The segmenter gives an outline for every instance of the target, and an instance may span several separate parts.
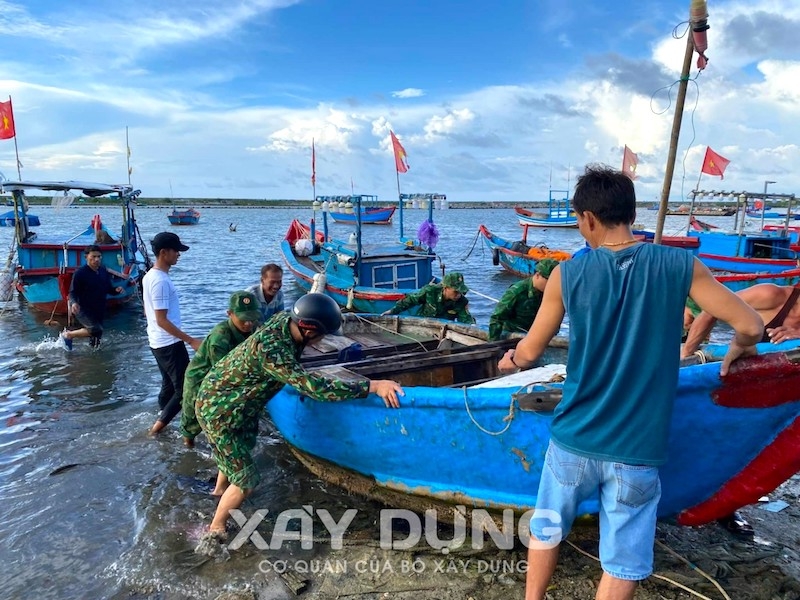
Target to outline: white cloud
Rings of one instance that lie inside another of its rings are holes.
[[[425,92],[421,89],[415,88],[407,88],[399,91],[394,91],[391,93],[392,97],[399,98],[413,98],[425,96]]]

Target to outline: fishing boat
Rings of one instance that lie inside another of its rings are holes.
[[[533,276],[538,261],[548,257],[560,262],[571,258],[571,253],[559,250],[552,250],[543,244],[530,246],[524,241],[511,242],[493,233],[484,225],[479,225],[479,232],[485,245],[490,251],[494,265],[499,265],[516,276],[524,278]]]
[[[3,181],[2,189],[11,192],[14,200],[14,211],[18,225],[14,231],[18,264],[16,268],[16,289],[33,308],[54,315],[67,314],[67,297],[73,273],[85,262],[85,249],[94,243],[101,248],[102,264],[112,271],[120,273],[123,277],[112,274],[112,283],[123,288],[122,294],[108,296],[108,306],[121,305],[135,296],[138,281],[150,264],[149,256],[138,230],[134,214],[135,200],[141,192],[128,185],[112,185],[71,181],[61,182]],[[86,229],[70,234],[51,234],[32,231],[28,225],[25,192],[30,190],[54,191],[69,194],[73,189],[89,197],[109,196],[118,201],[121,212],[121,227],[111,232],[96,214]]]
[[[376,195],[361,194],[357,200],[355,196],[317,196],[315,200],[321,204],[328,202],[328,212],[331,218],[338,223],[355,224],[357,219],[354,209],[356,205],[360,206],[360,219],[362,224],[390,224],[396,208],[395,206],[380,206]]]
[[[433,248],[439,236],[433,225],[432,206],[418,233],[419,239],[406,238],[403,234],[403,209],[400,205],[400,235],[398,241],[386,243],[363,243],[360,218],[356,220],[356,230],[345,240],[333,239],[327,235],[327,211],[323,210],[323,231],[321,235],[313,227],[293,220],[280,247],[284,260],[299,286],[305,291],[317,291],[328,294],[341,306],[349,310],[365,313],[380,313],[390,309],[407,294],[418,290],[436,279],[433,272],[433,263],[436,258]],[[362,214],[358,208],[360,196],[353,196],[356,200],[356,215]]]
[[[665,214],[675,216],[686,216],[690,214],[697,216],[716,217],[714,216],[723,217],[736,215],[737,209],[732,207],[692,207],[685,205],[681,205],[676,208],[667,210]]]
[[[194,225],[198,224],[201,214],[200,212],[193,208],[183,209],[184,210],[173,209],[171,213],[167,215],[170,224],[174,226],[181,226]]]
[[[698,238],[700,245],[697,257],[712,270],[734,273],[781,273],[798,267],[798,253],[791,248],[792,238],[780,231],[767,231],[745,232],[742,225],[734,232],[725,231],[716,226],[700,221],[691,216],[687,235]]]
[[[9,211],[0,215],[0,227],[16,227],[17,219],[14,211]],[[37,227],[41,225],[39,217],[33,214],[27,213],[26,215],[28,227]]]
[[[496,367],[501,350],[488,343],[430,353],[400,354],[314,368],[318,372],[352,380],[391,378],[404,385],[400,409],[388,409],[377,396],[340,403],[315,402],[287,386],[266,405],[272,421],[302,463],[322,479],[389,504],[421,511],[432,507],[451,515],[459,507],[525,512],[534,506],[554,407],[561,398],[563,363],[499,378]],[[698,525],[726,515],[774,490],[800,468],[796,450],[800,437],[800,342],[787,342],[779,347],[764,343],[763,355],[738,361],[724,380],[719,379],[719,363],[692,364],[690,359],[681,368],[669,444],[669,460],[661,469],[662,495],[658,511],[661,517],[676,516],[682,524]],[[597,498],[584,502],[580,512],[597,512]],[[719,360],[724,348],[715,356],[708,355],[708,360]]]
[[[571,209],[567,190],[550,190],[549,194],[548,205],[545,211],[539,211],[531,210],[519,207],[515,207],[515,211],[520,225],[524,227],[560,227],[577,228],[577,218]],[[560,193],[565,195],[559,198]]]

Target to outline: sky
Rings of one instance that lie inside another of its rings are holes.
[[[599,162],[620,168],[625,144],[638,155],[636,188],[639,201],[655,201],[661,195],[685,49],[690,0],[507,0],[492,3],[473,0],[246,0],[124,0],[0,1],[0,102],[12,97],[22,179],[127,182],[126,128],[130,150],[131,183],[146,197],[199,198],[312,199],[311,146],[316,145],[316,195],[376,194],[382,199],[397,199],[398,183],[389,132],[393,130],[405,148],[410,170],[398,176],[401,193],[445,193],[450,201],[546,201],[549,190],[570,189],[586,164]],[[795,0],[709,0],[708,65],[701,73],[692,59],[670,199],[681,202],[696,185],[707,146],[730,161],[723,179],[703,174],[698,189],[759,192],[786,193],[800,193],[800,3]],[[0,171],[9,179],[18,179],[13,140],[0,140]]]

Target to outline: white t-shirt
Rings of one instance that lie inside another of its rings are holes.
[[[176,289],[168,274],[156,268],[152,268],[143,276],[142,285],[144,308],[147,321],[147,330],[149,346],[153,348],[162,348],[180,342],[181,340],[162,329],[156,322],[155,310],[167,309],[167,319],[180,329],[181,323],[179,300]]]

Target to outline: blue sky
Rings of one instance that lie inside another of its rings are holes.
[[[655,200],[662,187],[677,86],[685,45],[684,31],[690,1],[505,0],[494,4],[469,0],[406,0],[400,3],[370,0],[128,1],[0,1],[0,100],[13,99],[23,179],[74,179],[105,182],[127,181],[125,127],[129,129],[132,181],[146,197],[311,198],[310,146],[316,140],[317,194],[345,194],[354,191],[392,199],[397,193],[389,130],[394,130],[406,148],[411,171],[400,176],[402,192],[442,192],[455,201],[482,200],[528,201],[546,199],[548,188],[564,189],[586,163],[603,162],[620,167],[625,143],[639,155],[637,193],[641,201]],[[795,40],[800,29],[800,4],[795,0],[709,1],[709,66],[700,75],[693,63],[672,191],[675,201],[695,186],[706,145],[731,160],[724,180],[703,175],[701,189],[760,191],[771,180],[770,192],[800,192],[800,51]],[[16,180],[13,141],[0,140],[0,172]]]

